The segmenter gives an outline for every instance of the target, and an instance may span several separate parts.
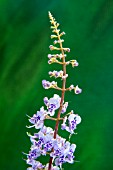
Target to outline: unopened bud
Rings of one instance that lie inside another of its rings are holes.
[[[79,88],[78,85],[74,88],[75,94],[80,94],[82,91],[83,90]]]
[[[51,51],[54,50],[54,46],[52,45],[49,46],[49,47]]]

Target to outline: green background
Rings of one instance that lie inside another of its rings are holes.
[[[71,48],[71,52],[66,59],[76,59],[80,63],[79,67],[73,69],[70,65],[67,69],[69,76],[67,83],[67,87],[71,84],[79,85],[83,89],[83,93],[79,95],[76,95],[72,92],[66,92],[66,101],[69,101],[69,110],[73,109],[77,113],[82,117],[82,122],[78,127],[76,131],[78,135],[73,136],[71,141],[77,143],[76,160],[80,160],[73,165],[67,164],[64,166],[66,170],[70,169],[73,170],[113,170],[113,86],[113,4],[113,0],[0,0],[0,170],[24,170],[28,167],[23,160],[25,157],[22,152],[28,153],[30,146],[30,141],[26,134],[28,130],[25,126],[29,124],[26,114],[33,115],[43,104],[43,98],[46,96],[51,97],[57,91],[51,90],[43,90],[41,83],[42,79],[50,80],[48,73],[49,70],[53,70],[62,69],[57,64],[49,65],[47,63],[47,54],[50,53],[48,46],[53,42],[50,39],[50,25],[48,17],[48,11],[50,10],[61,25],[61,30],[66,32],[64,45]],[[66,137],[68,134],[59,130],[59,133]]]

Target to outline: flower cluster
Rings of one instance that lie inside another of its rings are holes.
[[[26,162],[33,167],[29,167],[28,170],[30,170],[30,168],[34,170],[41,169],[45,169],[43,168],[47,167],[47,163],[46,165],[43,165],[38,161],[35,160],[42,155],[46,156],[47,153],[48,155],[51,150],[53,151],[50,154],[50,155],[53,159],[55,163],[55,167],[52,168],[55,169],[60,169],[62,166],[62,164],[67,162],[69,163],[73,163],[74,154],[73,156],[73,154],[75,150],[76,146],[75,144],[72,144],[64,138],[63,138],[57,134],[56,139],[53,138],[54,132],[54,130],[53,129],[49,127],[43,126],[38,133],[35,133],[34,136],[32,136],[29,134],[28,134],[30,138],[31,142],[32,143],[31,148],[28,154],[27,153],[27,158]]]
[[[43,79],[42,84],[45,89],[54,88],[58,87],[57,86],[57,82],[53,81],[51,82],[44,80]]]
[[[66,72],[66,66],[70,64],[74,67],[78,66],[79,65],[77,61],[76,60],[72,60],[66,61],[67,56],[64,52],[70,52],[70,48],[65,47],[64,49],[63,44],[64,40],[61,36],[65,35],[65,32],[60,32],[59,25],[53,17],[49,11],[49,15],[51,26],[51,27],[53,34],[51,35],[51,39],[55,39],[53,42],[54,45],[50,45],[49,47],[51,51],[55,50],[59,52],[58,54],[48,54],[49,61],[47,62],[50,64],[55,63],[59,64],[63,66],[63,69],[59,71],[55,70],[51,71],[49,71],[49,76],[52,77],[57,78],[61,78],[62,82],[62,87],[58,87],[57,83],[56,81],[52,81],[42,80],[42,85],[44,89],[48,89],[53,88],[61,91],[61,98],[58,94],[54,94],[52,98],[44,97],[44,106],[41,107],[39,111],[36,112],[32,117],[28,116],[29,118],[29,122],[32,124],[27,128],[33,128],[33,127],[38,131],[32,135],[28,133],[27,133],[30,138],[31,143],[31,147],[29,153],[27,154],[27,158],[26,162],[30,167],[26,169],[29,170],[61,170],[64,163],[74,163],[74,152],[76,148],[76,145],[71,143],[67,140],[61,136],[58,135],[58,129],[60,120],[61,122],[61,130],[64,130],[70,133],[70,135],[74,134],[78,124],[81,122],[81,117],[77,114],[75,114],[73,110],[67,114],[68,102],[65,101],[64,95],[66,91],[70,91],[74,90],[75,94],[79,94],[83,91],[77,86],[79,85],[74,86],[73,84],[66,88],[66,79],[68,78],[68,74]],[[50,159],[48,163],[44,165],[37,160],[41,156],[47,156],[45,155],[50,155]],[[45,124],[45,120],[52,121],[56,121],[54,130],[50,127],[46,127]]]
[[[82,91],[82,89],[78,87],[78,84],[75,88],[74,85],[70,85],[69,90],[69,91],[74,90],[75,94],[80,94]]]

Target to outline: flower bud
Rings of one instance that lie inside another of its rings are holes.
[[[68,76],[68,74],[62,76],[62,80],[67,78]]]
[[[63,32],[59,35],[61,36],[66,34],[67,33]]]
[[[51,51],[54,50],[54,46],[52,45],[49,46],[49,47]]]
[[[45,89],[49,89],[51,87],[51,83],[48,81],[44,80],[43,79],[42,84]]]
[[[52,58],[50,58],[49,62],[48,60],[48,64],[51,64],[56,62],[56,64],[58,60],[54,57]]]
[[[51,39],[59,37],[56,35],[51,35]]]
[[[70,91],[74,89],[74,85],[70,85],[69,89]]]
[[[79,63],[75,60],[70,60],[70,62],[72,65],[72,67],[75,67],[79,65]]]
[[[66,52],[70,52],[70,48],[64,48],[62,49]]]
[[[82,91],[83,90],[79,88],[78,85],[74,88],[75,95],[76,94],[80,94]]]

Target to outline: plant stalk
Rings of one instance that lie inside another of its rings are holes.
[[[54,138],[55,140],[58,132],[58,130],[59,122],[61,113],[64,100],[65,93],[66,79],[67,78],[63,79],[62,88],[63,89],[61,95],[61,99],[59,111],[58,111],[56,123],[54,131]],[[57,33],[58,39],[60,42],[60,47],[63,58],[62,57],[63,69],[63,74],[65,77],[66,73],[66,65],[64,51],[62,46],[62,42],[60,41],[60,37],[59,32]],[[52,165],[52,161],[53,159],[51,156],[49,162],[48,170],[51,170]],[[54,24],[55,29],[57,30],[56,24]],[[53,152],[53,149],[52,150]]]

